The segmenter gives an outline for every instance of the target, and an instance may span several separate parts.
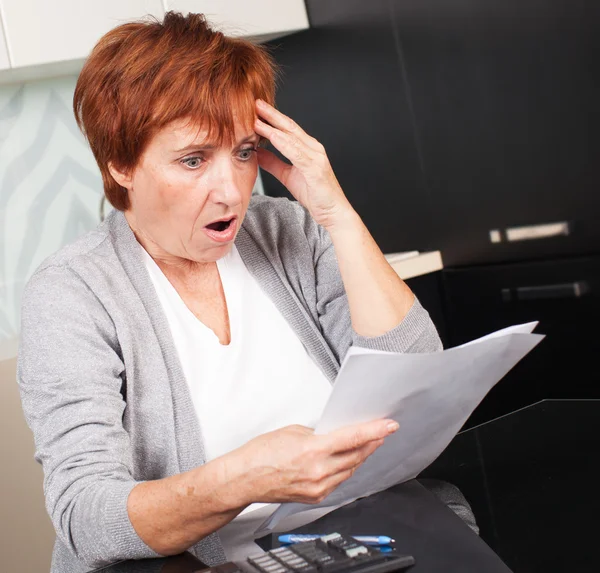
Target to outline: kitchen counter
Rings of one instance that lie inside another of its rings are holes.
[[[443,269],[443,263],[440,251],[431,251],[425,252],[411,251],[409,252],[386,254],[386,258],[392,267],[403,280],[406,280],[415,277],[438,271]]]

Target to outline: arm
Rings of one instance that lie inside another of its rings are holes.
[[[43,466],[46,507],[58,537],[81,560],[92,567],[127,558],[141,558],[158,556],[136,534],[127,516],[127,498],[138,482],[132,477],[133,461],[129,436],[121,422],[126,405],[121,392],[124,381],[124,370],[114,325],[103,307],[85,283],[67,267],[50,267],[36,273],[28,283],[23,299],[21,344],[18,357],[18,378],[24,414],[35,438],[36,459]]]
[[[180,553],[204,537],[228,523],[244,508],[254,502],[273,503],[292,502],[319,503],[343,481],[351,476],[357,467],[383,443],[385,437],[397,430],[398,424],[391,420],[378,420],[370,423],[348,427],[327,435],[314,436],[311,428],[291,426],[259,436],[236,450],[191,471],[164,479],[139,484],[132,490],[128,505],[129,516],[135,529],[142,539],[159,553],[166,555]]]
[[[356,332],[351,321],[351,312],[345,285],[341,272],[335,247],[329,232],[315,222],[306,209],[297,202],[291,202],[301,227],[313,252],[313,259],[317,300],[317,310],[323,334],[341,362],[347,351],[351,345],[392,352],[417,353],[434,352],[442,350],[442,344],[436,329],[427,312],[421,305],[418,299],[411,293],[412,301],[409,309],[402,319],[379,336],[363,336]],[[341,246],[347,257],[348,267],[364,268],[370,262],[354,260],[350,244]],[[359,281],[371,282],[371,277],[359,277]],[[363,309],[368,313],[370,308],[364,304]]]
[[[115,328],[104,308],[85,284],[69,269],[53,267],[35,275],[27,287],[23,307],[22,343],[19,354],[19,381],[24,412],[35,437],[37,459],[43,464],[46,505],[58,536],[84,562],[92,567],[123,559],[136,559],[180,552],[227,523],[252,501],[317,501],[350,475],[354,468],[376,449],[390,432],[387,421],[379,421],[327,436],[313,436],[310,430],[291,427],[257,438],[238,450],[188,472],[152,481],[135,481],[132,472],[132,454],[129,436],[121,424],[125,405],[121,391],[124,375]]]
[[[235,481],[230,484],[220,462],[207,464],[186,473],[148,482],[136,480],[133,476],[132,445],[121,420],[126,406],[122,392],[125,374],[115,327],[105,309],[84,282],[68,268],[52,267],[33,277],[28,285],[24,299],[22,318],[22,340],[19,356],[19,382],[24,412],[35,437],[37,459],[43,465],[46,505],[58,537],[84,562],[92,568],[123,559],[137,559],[181,552],[234,518],[245,505],[230,493]]]
[[[348,301],[353,329],[361,337],[375,337],[383,335],[401,323],[408,313],[414,302],[415,297],[410,289],[392,268],[387,261],[359,216],[348,204],[345,211],[326,229],[331,237]]]
[[[269,105],[257,100],[257,113],[270,123],[257,119],[255,123],[255,131],[268,140],[293,163],[288,165],[266,150],[259,149],[259,164],[283,183],[297,199],[300,206],[299,218],[309,241],[314,245],[317,296],[321,323],[330,324],[332,335],[325,337],[337,348],[338,357],[342,358],[345,353],[345,340],[351,338],[353,344],[376,349],[400,352],[433,352],[441,349],[441,342],[436,330],[427,313],[418,302],[409,288],[392,269],[362,221],[345,196],[332,170],[322,145],[303,131],[298,125]],[[351,321],[351,336],[345,336],[345,314],[349,311]]]
[[[136,533],[160,555],[173,555],[183,552],[200,540],[227,524],[239,514],[241,510],[249,504],[239,494],[237,481],[234,476],[228,476],[227,468],[229,460],[224,456],[187,472],[161,479],[140,483],[133,488],[127,502],[128,516]]]

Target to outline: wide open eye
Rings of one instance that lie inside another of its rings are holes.
[[[202,157],[197,156],[191,156],[193,157],[188,157],[181,160],[181,162],[191,169],[196,169],[202,165],[203,161]]]
[[[241,149],[238,153],[239,158],[243,160],[243,161],[247,161],[251,159],[254,153],[256,153],[256,148],[252,147],[253,148],[247,148]]]

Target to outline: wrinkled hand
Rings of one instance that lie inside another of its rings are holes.
[[[385,438],[397,430],[398,424],[392,420],[378,420],[372,422],[350,426],[325,435],[315,435],[312,429],[297,425],[287,427],[259,436],[232,453],[237,459],[237,468],[244,468],[240,481],[244,489],[245,503],[260,502],[274,503],[297,502],[312,504],[320,503],[341,483],[350,477],[359,466],[383,443]]]
[[[274,147],[290,161],[291,165],[282,161],[274,154],[262,147],[258,151],[259,165],[278,179],[309,212],[316,222],[326,228],[330,228],[353,211],[336,178],[322,144],[302,130],[293,120],[262,100],[256,100],[257,117],[254,127],[256,133],[268,139]]]

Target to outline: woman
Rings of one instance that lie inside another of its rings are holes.
[[[274,108],[273,63],[261,47],[211,31],[202,16],[167,13],[163,22],[129,23],[112,30],[100,40],[81,71],[74,97],[75,114],[101,169],[106,196],[115,209],[99,227],[45,261],[30,280],[24,295],[19,379],[24,410],[36,439],[36,458],[44,465],[46,505],[57,533],[52,571],[82,572],[115,560],[174,554],[189,549],[210,565],[227,559],[218,531],[253,502],[319,502],[347,477],[399,426],[392,420],[379,420],[318,437],[312,432],[349,345],[404,352],[437,351],[442,346],[427,313],[388,264],[338,184],[321,144]],[[278,178],[299,201],[250,196],[260,166]],[[266,139],[290,161],[289,165],[258,145]]]

